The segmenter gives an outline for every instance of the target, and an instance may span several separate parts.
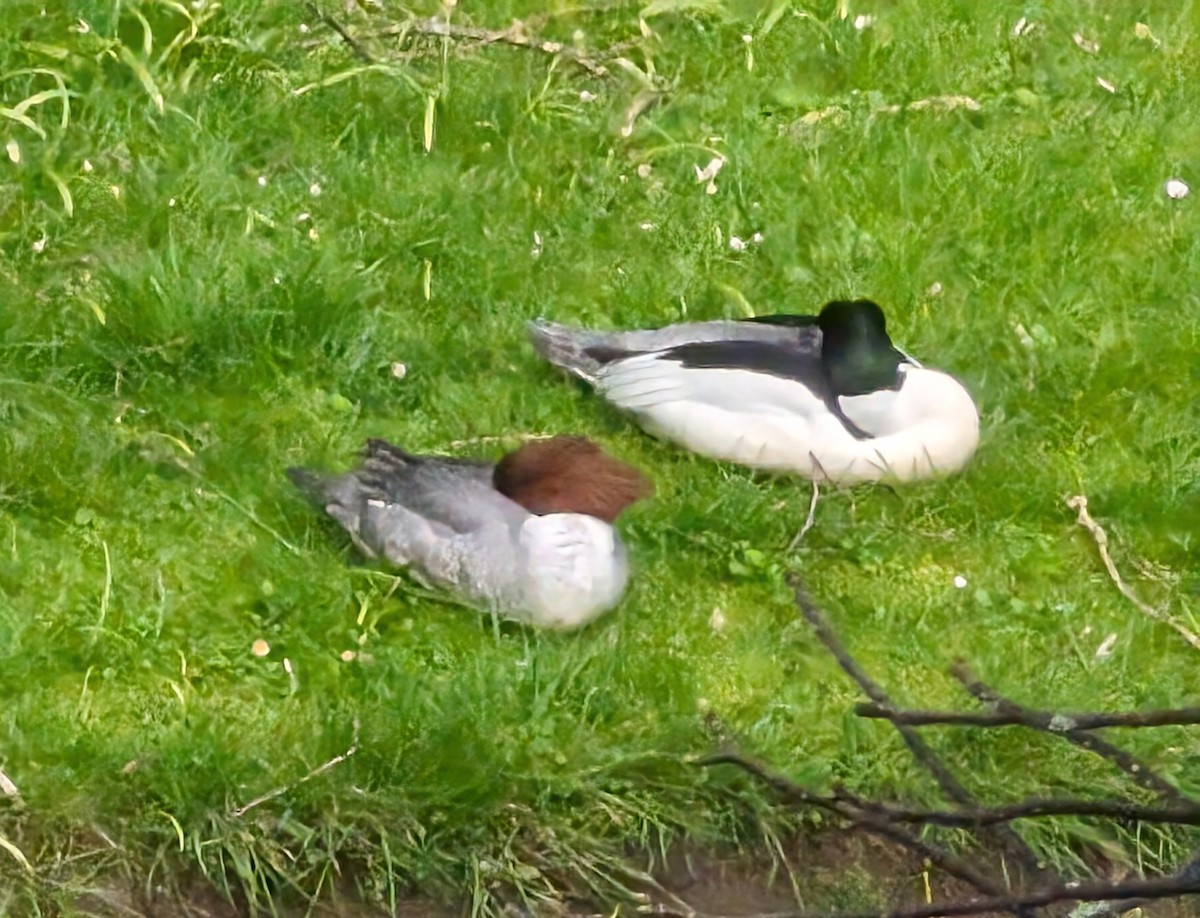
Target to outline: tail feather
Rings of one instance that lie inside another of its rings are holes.
[[[311,500],[321,506],[326,502],[330,489],[333,477],[329,475],[310,468],[300,467],[290,467],[285,470],[287,476],[295,486]]]
[[[589,382],[595,381],[603,364],[587,351],[596,344],[595,335],[587,331],[539,319],[527,325],[528,334],[535,351],[548,362]]]

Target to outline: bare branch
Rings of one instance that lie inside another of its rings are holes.
[[[794,591],[796,603],[813,628],[817,636],[843,669],[875,704],[887,709],[892,707],[890,699],[878,684],[858,665],[837,637],[821,611],[811,600],[799,577],[793,576],[788,580]],[[970,807],[977,806],[974,798],[942,762],[919,734],[905,725],[892,721],[895,727],[919,764],[929,772],[949,799],[960,806]],[[1037,856],[1023,839],[1008,826],[1000,825],[993,830],[998,841],[1032,877],[1041,873]]]
[[[1143,615],[1166,624],[1174,629],[1194,648],[1200,649],[1200,635],[1198,635],[1166,613],[1154,608],[1141,600],[1125,582],[1118,571],[1107,549],[1108,538],[1106,531],[1089,515],[1087,498],[1083,495],[1077,495],[1066,499],[1067,506],[1077,512],[1077,523],[1089,531],[1095,542],[1102,561],[1109,576],[1117,588]]]
[[[480,27],[447,22],[437,17],[423,19],[412,19],[377,32],[378,37],[406,36],[412,34],[444,38],[460,41],[473,41],[483,45],[497,43],[536,51],[560,57],[582,68],[595,77],[606,77],[609,73],[608,67],[598,61],[560,42],[537,39],[526,35],[522,25],[518,20],[506,29],[488,29]]]
[[[1200,725],[1200,707],[1121,713],[1055,713],[1007,709],[990,712],[965,712],[918,710],[899,710],[880,703],[857,704],[854,711],[858,716],[875,719],[885,719],[897,725],[908,726],[973,726],[982,727],[1023,726],[1056,734],[1112,727],[1128,727],[1132,728],[1174,725]]]
[[[375,59],[362,45],[337,19],[321,10],[315,2],[309,2],[305,5],[318,20],[336,32],[358,57],[370,64],[376,63]]]
[[[1200,825],[1200,806],[1150,807],[1130,803],[1069,798],[1036,798],[1008,805],[951,811],[938,811],[901,807],[863,800],[852,795],[839,793],[838,798],[847,800],[856,806],[884,817],[893,822],[929,824],[946,827],[972,827],[993,825],[1020,819],[1059,816],[1085,816],[1182,825]]]
[[[1150,765],[1098,735],[1078,730],[1071,730],[1055,734],[1110,761],[1122,770],[1141,786],[1156,793],[1165,801],[1182,805],[1195,804],[1192,800],[1167,781],[1158,775]],[[997,710],[1030,714],[1030,710],[1002,695],[976,677],[964,661],[960,660],[951,666],[950,672],[975,698]]]
[[[887,816],[857,805],[846,798],[829,797],[811,792],[760,762],[735,752],[726,751],[702,758],[694,764],[709,767],[720,764],[730,764],[742,769],[776,791],[784,800],[794,804],[809,805],[834,813],[869,832],[903,846],[945,872],[967,883],[980,892],[992,897],[1004,895],[1002,887],[961,860],[892,823]],[[1020,908],[1015,907],[1009,910],[1022,915]]]

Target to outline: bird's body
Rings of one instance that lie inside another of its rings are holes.
[[[609,457],[583,438],[561,437],[527,444],[497,463],[410,454],[382,440],[369,440],[362,467],[338,476],[290,468],[289,476],[342,526],[364,553],[408,569],[421,581],[469,605],[532,624],[556,628],[579,627],[618,603],[630,576],[627,552],[611,524],[624,506],[648,492],[648,484],[637,471]]]
[[[874,481],[902,482],[956,472],[970,460],[978,441],[978,412],[968,392],[948,374],[926,368],[894,347],[886,333],[883,313],[876,304],[862,300],[827,304],[820,316],[768,316],[753,320],[686,323],[648,331],[603,333],[538,321],[530,329],[535,349],[550,362],[588,381],[611,403],[632,413],[645,430],[706,456],[771,471],[796,473],[813,480],[841,484]]]

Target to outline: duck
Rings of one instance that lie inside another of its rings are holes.
[[[891,342],[883,309],[870,299],[828,301],[817,315],[773,314],[748,319],[679,323],[649,330],[593,331],[538,319],[527,326],[534,350],[552,365],[587,382],[610,403],[630,413],[647,432],[704,456],[770,472],[790,473],[836,486],[870,483],[894,484],[950,475],[966,467],[979,442],[979,412],[968,390],[950,374],[926,367]]]
[[[359,468],[338,475],[300,466],[286,470],[291,481],[345,530],[362,553],[407,570],[419,583],[467,606],[505,618],[548,629],[567,630],[581,627],[618,604],[630,577],[628,552],[613,525],[627,506],[652,494],[654,485],[640,470],[611,456],[585,436],[561,435],[530,441],[494,462],[437,455],[415,455],[383,439],[368,439]]]

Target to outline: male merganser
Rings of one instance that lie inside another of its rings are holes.
[[[444,590],[468,605],[535,625],[564,629],[581,626],[615,605],[625,590],[629,573],[627,552],[611,524],[628,505],[652,492],[652,484],[638,469],[612,458],[585,437],[561,436],[529,442],[495,462],[411,454],[383,440],[369,439],[360,469],[335,476],[301,468],[288,468],[288,476],[346,530],[362,552],[406,568],[426,585]]]
[[[904,482],[959,471],[972,457],[979,439],[979,414],[967,390],[949,374],[926,368],[891,343],[882,309],[870,300],[828,302],[819,315],[769,315],[746,320],[681,323],[654,330],[603,332],[574,328],[541,320],[529,325],[535,350],[551,363],[591,383],[608,401],[631,412],[646,430],[703,455],[766,470],[794,472],[816,481],[842,485],[863,482]]]

